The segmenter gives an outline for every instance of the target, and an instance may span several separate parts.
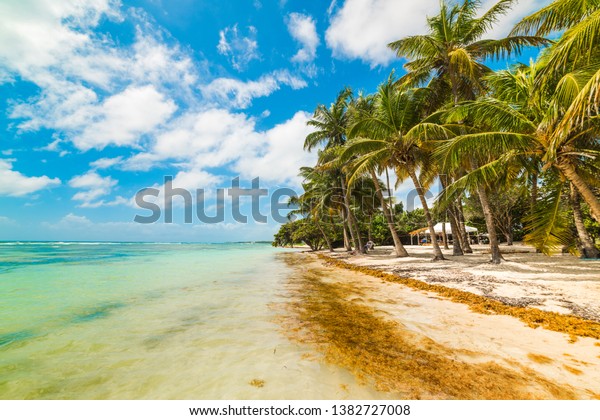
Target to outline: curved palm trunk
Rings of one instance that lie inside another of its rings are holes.
[[[460,232],[461,248],[464,253],[473,253],[472,249],[469,242],[469,237],[464,221],[464,216],[461,199],[459,196],[456,206],[456,215],[458,226]],[[458,79],[455,73],[452,70],[448,73],[450,74],[452,94],[454,102],[454,106],[457,106],[460,100],[458,90]]]
[[[461,243],[462,248],[464,252],[469,254],[474,253],[470,245],[469,236],[468,232],[466,231],[466,227],[461,199],[459,198],[456,204],[456,211],[458,222],[458,228],[460,229],[462,242]]]
[[[490,242],[491,256],[491,263],[496,264],[500,264],[503,258],[500,252],[499,246],[499,242],[497,237],[495,225],[487,193],[483,185],[479,185],[477,190],[482,207],[485,219],[489,237]]]
[[[352,251],[352,247],[350,243],[348,229],[344,214],[346,212],[342,211],[342,216],[343,222],[342,220],[343,234],[344,246],[346,250],[346,251],[350,252]]]
[[[573,212],[573,217],[579,240],[581,258],[600,258],[600,251],[596,248],[585,227],[580,205],[579,195],[573,185],[571,183],[570,190],[571,190],[570,197],[570,202]]]
[[[385,199],[380,188],[378,179],[374,171],[371,171],[371,176],[373,180],[375,187],[377,195],[381,202],[383,212],[389,229],[392,235],[393,240],[396,254],[397,257],[406,257],[409,255],[401,242],[395,227],[392,215]]]
[[[450,219],[450,224],[452,232],[453,242],[453,256],[460,256],[464,255],[462,247],[462,243],[464,242],[464,238],[462,236],[456,216],[454,206],[451,206],[451,209],[449,210],[450,216],[449,221]]]
[[[325,240],[327,245],[330,252],[334,252],[334,250],[331,242],[329,238],[326,234],[322,227],[320,222],[319,221],[318,217],[315,217],[315,222],[319,230],[323,236]]]
[[[340,178],[341,186],[345,209],[346,216],[351,237],[354,244],[356,250],[359,254],[363,254],[364,252],[362,245],[362,242],[360,238],[360,232],[356,223],[356,220],[351,210],[345,181],[343,174]]]
[[[460,256],[464,255],[462,244],[464,240],[462,233],[459,228],[459,224],[456,211],[456,207],[453,202],[448,209],[450,224],[452,232],[453,242],[453,256]],[[443,188],[446,189],[448,184],[447,179],[445,176],[440,175],[439,178]]]
[[[386,166],[385,170],[386,176],[386,182],[387,190],[389,201],[389,205],[390,213],[392,217],[393,220],[395,216],[394,211],[394,207],[392,201],[392,192],[390,188],[390,182],[388,169]]]
[[[414,184],[421,202],[428,224],[429,231],[432,238],[432,242],[434,254],[433,261],[445,260],[436,238],[433,220],[427,204],[423,189],[417,176],[413,168],[409,168],[408,171],[411,178]]]
[[[446,230],[446,224],[445,220],[446,218],[444,216],[444,220],[442,224],[442,239],[444,247],[444,249],[448,250],[449,249],[448,242],[448,238]]]
[[[531,176],[531,187],[530,208],[530,212],[533,213],[535,208],[536,208],[538,193],[538,177],[537,173],[533,173]],[[541,249],[536,247],[536,253],[541,253]]]
[[[578,191],[581,196],[588,205],[590,209],[591,216],[598,222],[600,222],[600,202],[592,190],[587,184],[579,175],[575,170],[573,166],[569,164],[563,164],[558,166],[558,168]]]

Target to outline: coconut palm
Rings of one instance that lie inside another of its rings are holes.
[[[600,45],[600,0],[555,0],[554,2],[525,18],[514,27],[511,34],[516,36],[533,34],[537,36],[546,36],[558,32],[564,32],[553,46],[549,48],[549,60],[547,70],[553,72],[558,71],[562,72],[569,71],[583,63],[598,62],[598,45]]]
[[[318,105],[314,112],[312,119],[306,124],[316,129],[305,138],[304,149],[310,151],[314,148],[324,144],[324,150],[326,150],[344,145],[346,141],[346,132],[348,124],[347,106],[353,92],[349,89],[345,87],[338,95],[335,101],[328,107],[322,104]],[[348,226],[352,240],[359,254],[363,252],[359,228],[350,205],[349,192],[343,175],[340,168],[330,168],[331,170],[338,171],[340,185],[342,192],[345,209],[344,219]]]
[[[549,84],[547,79],[555,79],[557,73],[561,76],[566,74],[577,75],[576,81],[578,94],[569,104],[557,129],[564,137],[577,126],[582,129],[588,118],[598,118],[600,107],[600,0],[557,0],[522,20],[513,30],[512,34],[535,34],[541,36],[545,36],[554,32],[564,32],[556,42],[548,48],[544,58],[545,65],[541,72],[544,77],[538,78],[538,85],[543,88],[542,84]],[[572,181],[581,195],[585,194],[576,183]]]
[[[330,173],[322,171],[318,171],[311,167],[301,167],[300,174],[305,180],[302,185],[304,193],[289,203],[298,205],[298,209],[290,212],[290,215],[295,214],[301,214],[314,220],[317,227],[322,234],[330,252],[334,252],[332,240],[326,231],[323,227],[322,219],[328,215],[331,221],[332,213],[340,210],[335,208],[335,204],[340,202],[336,198],[340,193],[337,181]]]
[[[385,84],[380,85],[374,100],[372,109],[359,111],[348,134],[353,140],[349,142],[342,155],[343,160],[352,161],[350,166],[351,180],[364,173],[370,173],[373,177],[376,172],[388,167],[395,171],[399,182],[410,177],[414,184],[426,216],[430,231],[434,236],[434,222],[425,197],[426,190],[432,178],[429,163],[429,154],[423,143],[417,138],[406,136],[410,129],[421,121],[422,114],[421,110],[425,102],[426,90],[399,90],[395,88],[393,73]],[[443,260],[444,256],[436,240],[433,241],[434,260]],[[389,224],[393,224],[384,201],[382,200],[383,209]]]
[[[483,38],[501,16],[509,11],[515,0],[501,0],[480,16],[481,1],[466,0],[450,5],[442,0],[439,14],[427,19],[428,33],[424,35],[409,36],[388,45],[398,56],[410,60],[404,66],[408,73],[397,82],[410,87],[427,85],[435,95],[438,108],[448,102],[456,104],[462,100],[473,100],[484,93],[486,89],[483,77],[492,71],[484,63],[487,59],[502,58],[514,53],[518,55],[524,47],[546,45],[548,41],[542,37],[516,35],[496,40]],[[462,211],[462,205],[458,196],[457,202],[448,206],[452,224],[457,226],[456,232],[460,242],[455,242],[454,253],[460,255],[463,247],[465,252],[472,252],[467,238]]]
[[[547,40],[541,37],[517,35],[496,40],[490,39],[482,39],[502,15],[506,13],[516,0],[501,0],[480,16],[478,16],[481,1],[467,0],[451,5],[442,0],[439,14],[427,19],[428,34],[409,36],[388,45],[398,56],[410,60],[404,66],[407,71],[406,75],[399,79],[399,83],[411,86],[420,86],[428,83],[438,92],[447,91],[455,104],[462,100],[474,99],[485,90],[483,83],[483,76],[492,71],[484,64],[485,60],[504,57],[514,53],[520,53],[523,47],[547,45]]]
[[[578,99],[582,86],[579,82],[587,78],[586,68],[565,75],[553,86],[548,86],[541,92],[537,87],[538,63],[533,63],[528,67],[522,66],[510,72],[504,71],[490,76],[488,80],[498,98],[487,98],[463,103],[445,113],[445,122],[467,121],[472,132],[457,135],[441,147],[439,154],[445,167],[456,167],[478,161],[479,165],[448,188],[450,197],[466,187],[472,189],[491,185],[511,169],[511,176],[515,176],[525,168],[532,170],[539,166],[545,174],[554,171],[563,182],[558,184],[558,190],[546,197],[547,203],[542,203],[529,221],[533,225],[530,237],[548,253],[551,247],[545,246],[543,241],[560,229],[550,228],[559,220],[551,214],[559,214],[561,187],[567,179],[589,206],[591,214],[596,220],[600,220],[600,204],[593,190],[600,185],[596,175],[600,169],[600,145],[598,141],[600,130],[597,117],[584,119],[581,124],[572,126],[569,131],[564,131],[565,121],[572,103]],[[546,238],[539,237],[545,232]]]

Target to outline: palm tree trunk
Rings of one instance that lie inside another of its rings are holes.
[[[585,227],[583,217],[581,210],[579,194],[571,183],[570,188],[571,191],[570,196],[570,202],[573,212],[573,217],[579,240],[579,246],[582,259],[583,258],[599,258],[600,252],[595,246],[588,233]]]
[[[483,185],[479,185],[477,189],[479,197],[482,207],[485,219],[489,237],[491,253],[491,263],[496,264],[500,264],[503,258],[500,252],[498,239],[490,205],[487,193]]]
[[[351,237],[355,247],[356,251],[360,254],[364,253],[362,246],[362,242],[360,236],[360,232],[358,228],[357,224],[350,207],[350,203],[343,174],[340,178],[341,186],[345,208],[348,225]]]
[[[319,230],[323,236],[325,240],[330,252],[334,252],[334,250],[331,242],[329,238],[326,234],[321,225],[321,224],[316,216],[315,218],[315,222]]]
[[[445,218],[446,220],[445,216],[442,225],[442,239],[444,247],[444,249],[448,250],[449,248],[448,243],[448,239],[446,229],[446,225]]]
[[[392,192],[390,188],[390,182],[388,169],[386,166],[385,170],[386,176],[386,184],[388,193],[389,203],[390,213],[393,219],[395,218],[394,209],[394,207],[392,201]]]
[[[574,186],[588,205],[590,209],[591,216],[598,222],[600,223],[600,202],[592,190],[576,171],[573,166],[567,163],[564,163],[558,166],[558,167],[565,176]]]
[[[344,246],[346,250],[346,251],[350,252],[352,251],[352,247],[350,243],[347,225],[345,218],[345,217],[346,216],[342,215],[343,221],[342,223],[343,231]],[[346,212],[342,212],[342,214],[343,214]]]
[[[453,240],[453,256],[460,256],[464,255],[461,243],[462,244],[464,240],[462,236],[462,232],[460,231],[459,224],[457,221],[455,210],[455,205],[451,205],[449,211],[450,217],[449,217]]]
[[[448,210],[453,240],[453,256],[460,256],[464,255],[462,245],[464,238],[462,237],[462,233],[459,228],[459,223],[458,221],[456,207],[454,203],[449,206]],[[447,179],[445,175],[440,175],[439,178],[442,185],[442,188],[446,189],[448,183]]]
[[[470,245],[469,237],[464,221],[464,216],[461,199],[459,196],[456,207],[456,211],[458,226],[460,230],[461,247],[464,253],[474,253]],[[450,77],[452,93],[454,102],[454,106],[457,106],[459,102],[458,84],[458,80],[455,73],[451,69],[450,73]],[[458,124],[462,124],[461,120]]]
[[[379,181],[374,171],[370,171],[375,187],[377,195],[381,202],[383,212],[387,222],[388,227],[392,235],[393,240],[397,257],[406,257],[409,255],[401,242],[395,227],[393,218],[391,214],[384,196],[379,185]]]
[[[507,232],[505,235],[507,242],[507,246],[513,246],[513,236],[514,232],[513,227],[513,223],[512,216],[508,215],[507,218],[508,225],[507,228]]]
[[[538,178],[537,173],[533,173],[531,176],[531,188],[530,207],[530,211],[533,212],[537,203],[538,189]]]
[[[408,168],[409,174],[414,184],[421,202],[428,224],[428,226],[432,240],[433,249],[434,253],[433,261],[444,260],[445,259],[437,241],[437,237],[435,233],[434,225],[429,208],[427,204],[423,189],[419,180],[413,168]]]
[[[473,251],[470,245],[469,236],[468,231],[467,233],[466,227],[461,199],[459,198],[456,204],[456,209],[457,218],[459,221],[459,228],[461,233],[462,243],[461,243],[464,253],[470,254],[474,252]]]
[[[530,208],[530,212],[532,215],[537,205],[538,193],[538,174],[535,172],[531,174],[531,185]],[[536,253],[541,253],[541,249],[536,247]]]

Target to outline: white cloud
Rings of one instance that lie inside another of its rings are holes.
[[[162,184],[155,184],[150,187],[158,190],[158,195],[144,197],[145,202],[155,203],[164,209],[174,206],[180,207],[184,204],[184,200],[178,192],[173,190],[180,189],[188,191],[191,195],[192,201],[190,205],[196,201],[196,189],[203,189],[205,192],[204,199],[212,197],[214,189],[223,178],[197,168],[192,168],[188,170],[181,170],[169,181]],[[132,206],[137,207],[134,197],[131,201]],[[171,192],[166,194],[167,183]]]
[[[490,31],[486,34],[485,38],[496,39],[506,37],[512,29],[523,17],[527,16],[551,3],[554,0],[520,0],[515,3],[510,11],[506,14],[498,19],[498,21]],[[481,10],[486,11],[499,1],[497,0],[483,0]]]
[[[70,213],[65,216],[57,223],[53,225],[45,224],[50,227],[51,226],[57,229],[71,228],[76,226],[81,227],[88,227],[94,225],[87,217],[83,216],[79,216],[72,213]]]
[[[182,98],[193,101],[192,87],[197,83],[197,71],[193,61],[178,44],[169,40],[167,35],[158,30],[138,11],[129,11],[127,17],[137,25],[134,43],[129,46],[122,46],[103,34],[95,31],[101,17],[107,16],[111,19],[122,19],[119,2],[110,0],[69,0],[58,2],[47,0],[27,0],[20,2],[3,2],[0,8],[5,23],[0,28],[0,70],[11,76],[17,76],[38,86],[39,94],[24,100],[9,102],[9,114],[11,118],[20,120],[16,127],[23,131],[35,131],[45,127],[62,133],[64,140],[71,141],[82,150],[104,147],[109,144],[128,146],[136,144],[141,136],[152,130],[175,110],[175,98]],[[111,110],[111,106],[121,107],[122,117]],[[140,104],[142,109],[134,110]],[[109,130],[108,123],[114,123]]]
[[[258,51],[257,35],[257,31],[255,27],[249,25],[247,35],[243,35],[236,24],[231,27],[227,27],[219,32],[219,42],[217,46],[218,52],[226,57],[230,60],[231,64],[236,70],[240,71],[244,70],[251,61],[255,59],[259,59],[260,55]]]
[[[300,110],[290,119],[260,134],[260,142],[253,142],[248,148],[244,150],[245,154],[235,163],[234,168],[250,179],[259,176],[261,180],[273,183],[289,183],[297,186],[301,181],[298,176],[299,168],[303,166],[313,166],[316,162],[316,155],[308,153],[303,150],[304,139],[313,129],[306,124],[312,115]]]
[[[246,108],[251,105],[254,98],[267,96],[280,89],[283,84],[289,86],[293,89],[300,89],[307,86],[306,82],[301,78],[294,76],[288,71],[283,70],[274,72],[262,76],[258,80],[246,81],[230,78],[219,78],[200,88],[206,100],[215,102],[220,105],[229,106],[239,108]]]
[[[292,37],[301,45],[301,49],[292,57],[292,61],[301,63],[312,62],[316,57],[316,50],[320,42],[316,29],[315,21],[311,16],[298,13],[291,13],[288,17],[287,27]]]
[[[87,150],[92,148],[101,149],[110,144],[118,146],[131,146],[137,144],[142,135],[151,132],[158,126],[166,121],[175,111],[177,107],[173,101],[157,91],[152,85],[140,87],[130,87],[123,91],[110,97],[94,110],[94,121],[86,126],[81,133],[74,136],[73,143],[81,150]]]
[[[223,109],[211,109],[197,112],[191,112],[180,117],[156,137],[148,152],[143,152],[121,163],[123,168],[132,170],[149,169],[166,161],[184,168],[183,172],[208,170],[218,167],[226,167],[247,180],[258,176],[265,181],[277,183],[291,183],[298,185],[297,171],[299,167],[314,164],[316,157],[303,150],[304,139],[312,130],[306,124],[311,115],[301,110],[288,120],[266,131],[256,130],[255,120],[242,113],[236,113]]]
[[[68,183],[69,186],[81,190],[72,197],[73,200],[81,202],[80,207],[87,207],[92,208],[109,205],[125,204],[129,201],[119,196],[115,200],[107,202],[100,198],[111,194],[113,187],[117,186],[117,181],[110,177],[103,177],[99,175],[93,170],[83,174],[72,178]]]
[[[80,1],[70,0],[58,2],[51,0],[23,0],[1,2],[0,13],[3,18],[3,24],[0,28],[0,57],[11,74],[15,72],[29,79],[36,79],[36,71],[43,71],[51,67],[76,73],[90,81],[95,78],[104,79],[93,70],[103,71],[91,60],[86,67],[87,72],[82,72],[81,61],[71,59],[75,56],[81,58],[97,52],[90,35],[89,28],[96,26],[101,16],[106,15],[114,19],[119,19],[119,12],[115,1],[107,0]]]
[[[15,160],[0,159],[0,196],[13,196],[17,197],[26,195],[55,185],[58,185],[62,182],[57,178],[49,178],[48,176],[32,177],[28,177],[19,172],[12,170],[12,163]]]
[[[343,4],[333,12],[325,37],[327,45],[332,51],[334,56],[338,58],[359,59],[372,65],[388,65],[395,57],[394,53],[388,48],[387,44],[407,36],[426,33],[426,17],[436,15],[439,10],[439,0],[421,0],[417,2],[410,0],[346,0]],[[549,3],[552,0],[520,0],[506,16],[500,18],[498,24],[486,37],[493,38],[506,35],[515,23],[531,12]],[[486,0],[482,7],[482,13],[498,1],[497,0]]]
[[[114,158],[102,158],[97,160],[90,163],[90,167],[98,169],[105,169],[116,166],[122,162],[124,158],[120,157],[116,157]]]
[[[346,0],[342,6],[334,12],[325,36],[328,47],[332,49],[334,56],[340,58],[360,59],[373,65],[385,65],[395,58],[393,52],[386,47],[388,43],[409,35],[424,33],[427,15],[433,15],[439,8],[439,0],[422,0],[418,2],[411,0]]]

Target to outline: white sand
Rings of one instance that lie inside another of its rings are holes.
[[[539,328],[534,330],[515,318],[503,315],[487,315],[471,312],[468,306],[441,298],[436,294],[412,289],[402,285],[359,273],[327,266],[315,257],[309,266],[317,267],[325,273],[328,281],[350,283],[357,286],[363,293],[359,300],[377,309],[382,316],[450,348],[459,359],[473,363],[492,361],[516,370],[529,368],[555,383],[572,387],[579,399],[600,398],[600,341],[590,338],[580,338],[573,344],[568,335]],[[581,262],[571,257],[557,256],[555,260],[536,254],[523,254],[506,256],[512,262],[497,266],[486,265],[481,254],[467,257],[465,262],[452,261],[431,263],[415,249],[408,250],[416,256],[409,259],[394,259],[381,255],[353,257],[349,261],[363,265],[385,266],[389,272],[396,268],[407,269],[406,273],[420,273],[412,276],[430,280],[437,276],[443,279],[445,285],[488,295],[506,296],[512,299],[526,299],[532,294],[543,301],[535,306],[550,309],[545,302],[559,302],[557,295],[579,307],[589,306],[597,315],[600,293],[600,263]],[[531,355],[540,355],[551,359],[547,364],[532,360]],[[474,278],[466,282],[460,281],[462,273],[472,274]]]
[[[431,262],[432,248],[425,246],[406,246],[411,257],[403,258],[392,257],[392,247],[380,247],[364,256],[350,256],[346,253],[341,252],[333,254],[327,252],[323,254],[345,259],[354,264],[374,267],[387,272],[392,272],[401,276],[418,279],[431,283],[437,283],[489,297],[512,305],[534,307],[544,310],[576,315],[588,319],[600,321],[600,260],[582,260],[569,254],[548,256],[537,254],[533,248],[521,245],[500,247],[504,253],[505,261],[499,265],[489,264],[488,246],[475,245],[473,254],[453,258],[451,250],[443,250],[446,261]]]

